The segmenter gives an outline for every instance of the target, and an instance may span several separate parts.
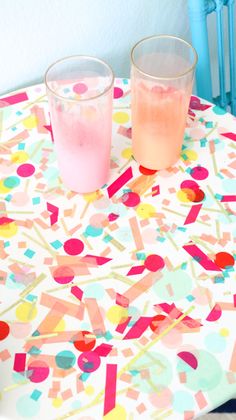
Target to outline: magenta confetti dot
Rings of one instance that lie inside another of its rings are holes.
[[[117,99],[123,96],[123,90],[121,88],[117,87],[116,88],[115,86],[113,95],[115,99]]]
[[[88,89],[87,85],[84,83],[80,83],[82,82],[75,84],[73,87],[73,91],[77,94],[84,94]]]
[[[165,263],[162,257],[158,255],[154,254],[152,254],[147,257],[144,263],[145,267],[150,271],[155,272],[161,269],[165,266]]]
[[[199,185],[194,181],[190,180],[186,180],[182,182],[180,186],[181,189],[191,189],[195,191],[199,189]]]
[[[203,180],[207,178],[209,174],[208,170],[205,168],[201,166],[197,166],[193,168],[190,173],[193,178],[197,180]]]
[[[81,370],[85,372],[92,372],[98,369],[101,363],[99,355],[96,352],[92,351],[85,351],[79,356],[78,361],[78,365]]]
[[[35,169],[34,165],[27,163],[20,165],[17,169],[17,174],[22,177],[29,177],[33,175],[35,171]]]
[[[53,277],[56,282],[60,284],[66,284],[70,282],[74,279],[74,272],[71,267],[66,266],[63,266],[56,268],[53,274]]]
[[[39,360],[35,360],[37,361],[34,361],[28,365],[29,378],[31,382],[37,383],[42,382],[48,377],[49,373],[49,368],[45,361]]]
[[[121,199],[124,205],[128,207],[136,207],[140,202],[140,198],[138,194],[133,192],[128,192],[123,195]]]
[[[64,249],[67,254],[72,255],[76,255],[80,254],[83,250],[84,249],[84,245],[82,241],[78,239],[74,238],[73,240],[73,238],[68,240],[64,243]]]

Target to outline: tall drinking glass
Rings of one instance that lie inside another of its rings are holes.
[[[73,56],[58,61],[50,66],[45,75],[45,81],[49,102],[50,114],[60,175],[65,185],[71,190],[82,193],[92,192],[103,186],[108,180],[110,164],[110,155],[112,128],[112,101],[114,76],[110,67],[100,59],[87,56]]]
[[[193,82],[194,72],[197,60],[197,54],[194,48],[187,42],[179,38],[166,35],[161,35],[143,39],[134,46],[131,53],[131,89],[132,131],[133,153],[136,160],[143,166],[150,169],[162,169],[170,167],[178,160],[181,151],[188,109]]]

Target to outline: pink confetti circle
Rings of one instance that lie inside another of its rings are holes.
[[[140,198],[138,194],[134,192],[128,192],[123,195],[121,199],[123,204],[128,207],[136,207],[140,202]]]
[[[74,238],[67,240],[64,244],[64,250],[67,254],[72,255],[76,255],[80,254],[83,250],[84,249],[84,245],[82,241],[78,239]]]
[[[11,204],[15,205],[13,206],[18,206],[20,207],[26,205],[29,201],[29,196],[24,192],[15,192],[12,197],[11,200]]]
[[[183,338],[181,332],[177,329],[172,329],[168,334],[163,337],[161,341],[164,346],[168,348],[175,348],[181,345],[183,340]]]
[[[36,383],[42,382],[48,377],[49,373],[49,368],[45,361],[39,360],[35,360],[28,365],[29,377],[30,381]]]
[[[209,174],[208,170],[204,167],[200,166],[195,166],[197,167],[192,168],[190,173],[193,178],[197,180],[203,180],[207,178]]]
[[[99,228],[103,228],[104,226],[103,224],[106,219],[107,221],[107,215],[102,213],[97,213],[93,215],[92,215],[89,220],[89,224],[93,226],[94,227]]]
[[[162,409],[163,407],[163,409],[168,407],[171,406],[173,398],[173,395],[170,389],[168,388],[159,389],[162,387],[159,387],[158,392],[159,393],[152,393],[149,395],[149,399],[151,403],[153,406]]]
[[[30,323],[20,322],[15,322],[10,325],[10,331],[11,335],[15,338],[20,339],[27,337],[30,334],[32,327]]]
[[[186,180],[182,182],[180,186],[181,189],[190,189],[194,190],[194,191],[199,189],[199,185],[194,181],[190,180]]]
[[[98,369],[101,363],[99,355],[94,351],[85,351],[79,356],[78,361],[78,365],[81,370],[85,372],[92,372]]]
[[[73,269],[67,266],[61,266],[57,268],[56,268],[54,272],[53,277],[56,282],[60,284],[66,284],[71,282],[74,278],[74,274]]]
[[[34,165],[27,163],[20,165],[17,169],[17,174],[22,177],[29,177],[33,175],[35,171],[35,169]]]
[[[73,91],[77,94],[84,94],[86,91],[87,93],[88,87],[85,83],[80,82],[80,83],[75,84],[73,87]]]
[[[158,255],[154,254],[152,254],[147,257],[144,263],[145,267],[150,271],[155,272],[161,269],[165,266],[165,263],[162,257]]]
[[[114,87],[114,91],[113,95],[115,99],[117,99],[123,96],[123,91],[122,89],[118,87]]]

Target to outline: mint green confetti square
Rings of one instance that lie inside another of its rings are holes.
[[[19,143],[18,146],[18,150],[24,150],[25,148],[25,143]]]
[[[4,248],[9,247],[10,246],[10,242],[9,241],[5,241],[7,242],[4,242]]]
[[[111,241],[112,239],[113,238],[109,235],[106,235],[103,239],[104,242],[107,243]]]
[[[34,197],[32,198],[32,202],[35,206],[36,205],[40,203],[40,197]]]
[[[57,250],[58,249],[62,247],[63,245],[59,240],[55,240],[55,241],[50,243],[53,247],[53,248]]]
[[[31,259],[35,254],[35,251],[32,250],[28,248],[24,253],[24,255]]]

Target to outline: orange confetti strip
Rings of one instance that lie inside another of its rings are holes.
[[[140,280],[129,288],[129,289],[122,295],[128,299],[130,303],[132,302],[142,294],[148,290],[155,282],[157,278],[156,273],[152,273],[152,272],[146,275]]]
[[[71,303],[62,299],[57,298],[51,295],[44,293],[41,294],[40,304],[47,307],[52,308],[57,302],[62,305],[61,308],[65,308],[67,316],[68,315],[77,318],[81,320],[83,319],[84,313],[84,305],[83,303],[77,304]]]
[[[96,300],[97,299],[91,298],[86,298],[84,299],[85,303],[93,330],[94,334],[98,334],[102,333],[105,334],[106,330],[101,312]]]
[[[136,217],[135,216],[131,218],[130,217],[129,222],[130,226],[134,240],[137,251],[138,250],[144,249],[144,245],[142,239],[142,238],[139,227]]]

